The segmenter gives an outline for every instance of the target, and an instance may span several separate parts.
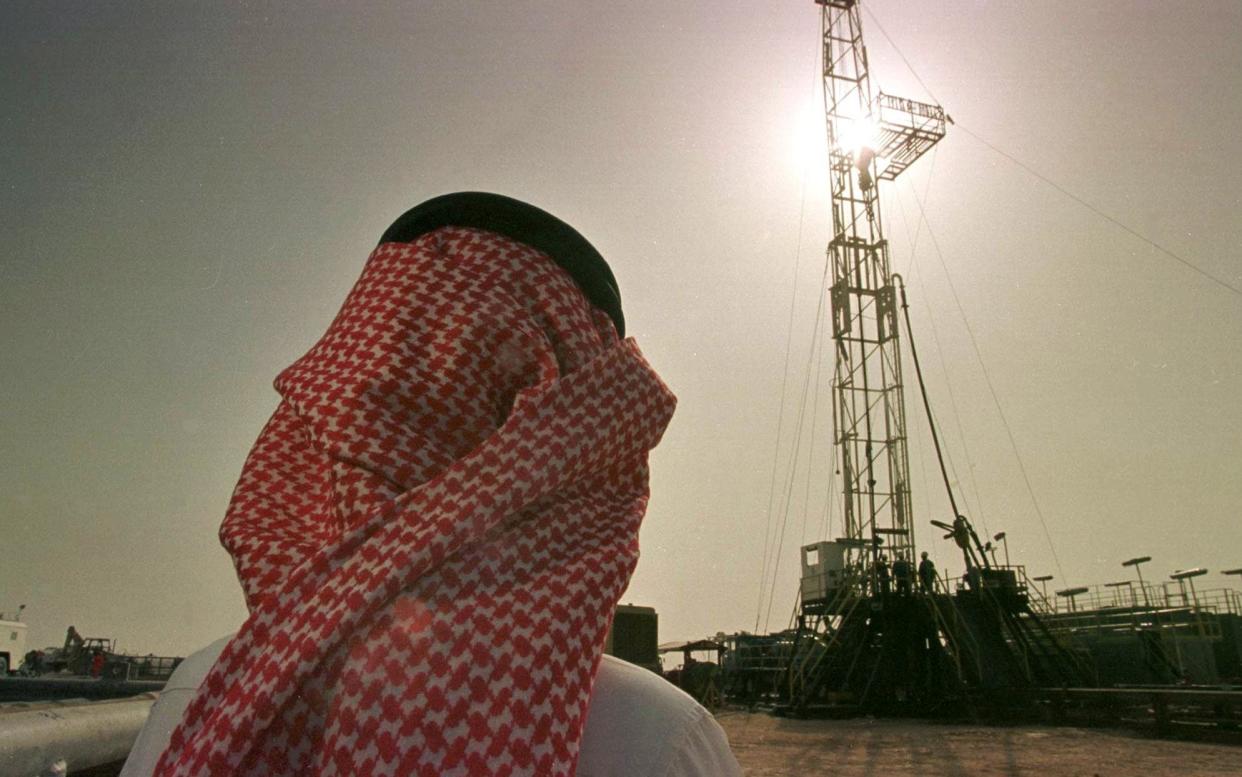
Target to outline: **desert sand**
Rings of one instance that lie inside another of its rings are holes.
[[[1139,775],[1146,777],[1187,777],[1205,775],[1242,775],[1242,748],[1225,745],[1151,739],[1123,731],[1066,727],[1018,726],[994,727],[974,725],[940,724],[888,719],[805,720],[780,718],[761,713],[722,711],[716,714],[747,777],[781,777],[796,775],[830,775],[834,777],[1104,777]]]

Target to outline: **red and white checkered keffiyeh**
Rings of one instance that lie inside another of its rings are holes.
[[[590,305],[566,272],[537,250],[487,231],[446,226],[409,242],[379,246],[324,337],[275,381],[282,400],[250,453],[220,533],[236,565],[251,615],[204,681],[156,767],[161,775],[313,775],[573,774],[589,696],[612,611],[636,564],[638,529],[648,498],[646,458],[670,419],[675,400],[630,340],[619,341],[609,317]]]

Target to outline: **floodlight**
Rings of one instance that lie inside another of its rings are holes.
[[[1207,574],[1208,570],[1204,568],[1199,567],[1186,570],[1182,570],[1176,571],[1170,575],[1170,579],[1177,580],[1181,580],[1201,576]]]

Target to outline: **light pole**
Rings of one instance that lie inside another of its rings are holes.
[[[1046,605],[1048,602],[1046,583],[1054,579],[1054,575],[1043,575],[1034,577],[1033,580],[1041,584],[1041,592]],[[1053,609],[1055,612],[1055,603]]]
[[[1151,556],[1143,556],[1130,559],[1121,563],[1123,567],[1129,567],[1133,566],[1135,568],[1144,597],[1145,606],[1149,608],[1151,607],[1146,587],[1141,574],[1141,565],[1152,560]]]
[[[1010,565],[1010,561],[1007,544],[1006,533],[1002,531],[994,535],[994,541],[1002,542],[1006,562],[1005,566],[1008,568]]]
[[[1120,581],[1105,583],[1105,586],[1114,589],[1119,589],[1124,586],[1129,588],[1131,595],[1131,604],[1136,606],[1135,595],[1133,591],[1133,582],[1129,580]],[[1115,594],[1114,599],[1118,606],[1123,606],[1125,602]]]
[[[1170,579],[1178,581],[1181,588],[1183,603],[1187,605],[1184,585],[1188,584],[1190,588],[1192,602],[1196,612],[1198,611],[1197,595],[1193,581],[1194,578],[1207,574],[1208,570],[1204,568],[1194,568],[1190,569],[1177,571],[1170,575]]]
[[[1179,570],[1170,575],[1171,579],[1176,580],[1181,588],[1183,604],[1187,604],[1186,599],[1185,586],[1189,585],[1193,605],[1192,616],[1200,636],[1206,636],[1206,631],[1197,599],[1197,595],[1194,584],[1194,578],[1207,574],[1208,570],[1204,568],[1193,568],[1186,570]]]
[[[1056,592],[1057,595],[1068,599],[1069,612],[1076,612],[1076,606],[1075,597],[1089,591],[1089,587],[1073,587],[1075,588],[1064,589]]]
[[[1234,608],[1234,612],[1242,612],[1242,604],[1238,604],[1242,601],[1237,591],[1229,591],[1228,595],[1232,598],[1235,603]],[[1225,570],[1221,574],[1233,576],[1242,576],[1242,568],[1237,568],[1233,569]]]

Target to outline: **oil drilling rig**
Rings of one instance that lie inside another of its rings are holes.
[[[934,424],[931,431],[953,514],[945,521],[933,521],[960,548],[967,572],[952,582],[919,569],[912,524],[900,325],[904,321],[923,402],[928,402],[910,331],[904,285],[891,271],[880,202],[880,182],[893,181],[945,136],[949,119],[941,106],[873,92],[859,0],[815,0],[821,11],[824,96],[829,154],[833,235],[827,250],[831,273],[830,301],[835,354],[833,386],[834,438],[842,483],[843,536],[802,547],[802,581],[797,622],[779,680],[781,704],[798,713],[823,705],[846,705],[862,709],[926,709],[988,689],[1090,683],[1090,668],[1046,629],[1030,606],[1030,589],[1021,568],[997,564],[954,499]]]

